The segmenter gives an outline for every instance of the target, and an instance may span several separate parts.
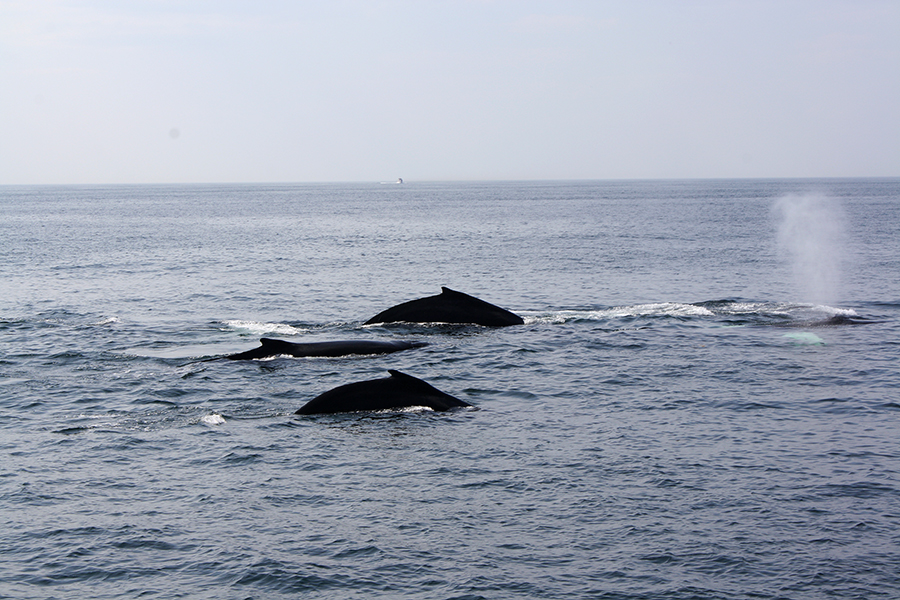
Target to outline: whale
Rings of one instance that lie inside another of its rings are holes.
[[[436,411],[446,411],[459,408],[471,407],[472,405],[443,392],[424,381],[413,376],[394,370],[389,370],[389,377],[346,384],[332,389],[314,398],[294,413],[300,415],[329,414],[351,412],[369,412],[389,410],[410,407],[426,407]]]
[[[849,325],[859,325],[883,323],[886,321],[880,321],[850,317],[845,315],[835,315],[827,319],[812,321],[806,321],[782,323],[773,323],[768,326],[787,328],[812,328],[829,327]]]
[[[524,324],[524,320],[519,316],[509,311],[464,293],[442,287],[439,295],[431,296],[402,303],[379,313],[364,323],[367,325],[398,322],[419,323],[472,324],[493,327],[499,327]]]
[[[266,358],[283,355],[297,357],[337,357],[351,355],[362,355],[385,354],[427,346],[428,342],[397,340],[382,341],[376,340],[354,340],[300,343],[268,338],[261,338],[259,347],[243,352],[222,357],[229,360],[246,360]]]

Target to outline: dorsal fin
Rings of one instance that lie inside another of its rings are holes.
[[[388,371],[391,376],[397,378],[402,379],[404,378],[412,380],[417,380],[417,378],[393,369],[389,369]]]

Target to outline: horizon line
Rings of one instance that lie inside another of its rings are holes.
[[[394,185],[449,183],[528,183],[593,182],[652,182],[675,181],[764,181],[819,180],[883,180],[900,179],[900,175],[867,175],[865,176],[772,176],[716,177],[642,177],[600,178],[547,178],[525,179],[424,179],[420,180],[403,178],[403,182],[361,179],[357,180],[251,181],[180,181],[158,182],[77,182],[55,183],[0,183],[0,187],[71,187],[94,186],[168,186],[239,185],[336,185],[359,184]]]

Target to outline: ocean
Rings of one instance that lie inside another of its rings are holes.
[[[790,180],[454,182],[246,185],[0,186],[0,598],[414,599],[793,600],[900,598],[900,179],[800,179]],[[293,413],[316,395],[343,384],[388,376],[389,368],[412,375],[476,407],[448,412],[422,410],[302,416]],[[522,315],[525,324],[501,328],[436,324],[363,325],[368,318],[395,304],[439,293],[446,285]],[[214,358],[254,348],[261,336],[295,341],[420,340],[430,345],[389,355],[228,361]]]

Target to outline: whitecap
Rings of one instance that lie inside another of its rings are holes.
[[[411,406],[406,406],[396,407],[380,410],[371,411],[372,413],[377,414],[409,413],[436,412],[431,407],[418,405],[413,405]],[[370,412],[368,411],[360,411],[363,412]]]
[[[308,330],[303,329],[299,329],[290,325],[282,323],[271,323],[241,320],[228,320],[223,323],[228,327],[235,330],[249,333],[255,335],[271,334],[290,335],[295,335],[303,333]]]
[[[715,314],[705,307],[692,304],[688,304],[672,302],[666,302],[664,303],[658,303],[638,305],[629,307],[618,307],[612,310],[614,316],[712,316]]]
[[[705,307],[689,304],[670,302],[626,306],[621,306],[604,309],[580,310],[563,310],[546,313],[523,314],[526,324],[535,323],[563,323],[574,320],[594,320],[598,321],[616,318],[647,316],[711,316],[715,314]]]
[[[217,413],[214,413],[203,416],[200,420],[200,422],[205,425],[212,426],[216,426],[224,424],[226,422],[223,416]]]
[[[113,324],[117,323],[121,320],[118,317],[113,316],[107,317],[100,320],[91,325],[97,326],[101,326]]]
[[[838,316],[836,315],[851,317],[859,316],[854,309],[846,309],[824,305],[816,305],[810,307],[811,310],[824,313],[833,316]]]

